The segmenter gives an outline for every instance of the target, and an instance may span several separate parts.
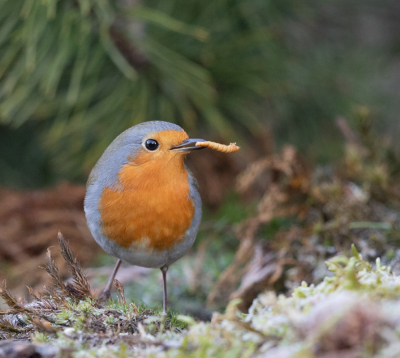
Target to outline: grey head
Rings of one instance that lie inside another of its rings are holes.
[[[183,131],[181,127],[172,123],[161,121],[148,121],[136,125],[126,130],[116,137],[113,141],[107,148],[91,172],[87,183],[87,187],[96,182],[101,187],[107,186],[111,187],[115,186],[117,182],[116,178],[122,166],[128,163],[128,156],[134,156],[142,147],[143,139],[148,133],[168,130]]]

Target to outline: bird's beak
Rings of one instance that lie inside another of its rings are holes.
[[[196,146],[196,143],[199,142],[203,142],[206,140],[202,139],[185,139],[181,144],[174,146],[171,147],[170,150],[181,152],[191,152],[189,151],[204,149],[205,147]]]

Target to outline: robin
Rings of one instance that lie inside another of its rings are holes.
[[[195,145],[203,139],[190,139],[184,130],[176,124],[159,121],[150,121],[133,126],[118,136],[105,151],[91,172],[87,184],[84,208],[89,228],[94,238],[104,251],[119,258],[105,289],[99,298],[106,301],[110,296],[110,292],[114,278],[122,261],[134,265],[150,268],[161,268],[163,281],[163,312],[167,311],[167,298],[166,275],[169,266],[186,254],[195,241],[202,214],[202,204],[196,180],[186,167],[184,161],[185,157],[189,152],[205,148]]]

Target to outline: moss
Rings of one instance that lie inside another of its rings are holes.
[[[73,357],[101,357],[108,358],[131,357],[239,357],[254,357],[263,355],[293,357],[314,357],[329,353],[356,354],[372,357],[385,357],[390,348],[393,357],[400,353],[397,342],[400,329],[400,277],[393,274],[389,267],[382,266],[378,258],[374,266],[364,260],[353,245],[352,257],[336,256],[325,263],[333,275],[325,277],[319,285],[309,285],[304,282],[288,297],[271,292],[264,292],[253,303],[247,315],[238,311],[239,299],[231,301],[223,314],[215,312],[211,322],[196,321],[193,317],[178,315],[170,310],[166,316],[155,310],[114,299],[104,305],[74,289],[64,292],[61,283],[54,282],[59,291],[58,295],[49,295],[56,287],[49,287],[46,292],[36,294],[31,303],[18,302],[3,284],[1,294],[11,308],[2,314],[0,333],[3,339],[31,340],[34,347],[39,350],[49,346],[61,355],[66,352]],[[91,291],[88,285],[85,292],[88,296]],[[79,270],[75,272],[77,277],[84,273]],[[55,271],[55,263],[48,259]]]

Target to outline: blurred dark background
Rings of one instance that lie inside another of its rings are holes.
[[[70,239],[83,237],[89,248],[93,245],[82,216],[81,205],[84,189],[80,186],[103,151],[118,134],[133,125],[147,120],[162,120],[179,123],[190,135],[225,142],[237,141],[243,149],[237,154],[228,156],[204,150],[195,158],[189,158],[189,164],[198,178],[206,208],[204,231],[199,234],[199,245],[205,253],[211,236],[220,239],[220,257],[204,286],[205,292],[232,260],[239,245],[233,224],[254,214],[258,196],[246,195],[239,197],[234,187],[237,176],[251,162],[280,151],[286,143],[297,148],[297,154],[310,167],[343,161],[346,133],[348,141],[354,131],[367,138],[371,129],[381,144],[373,146],[367,140],[355,147],[365,146],[370,152],[359,157],[380,168],[373,153],[384,145],[391,148],[390,155],[396,159],[399,147],[400,123],[398,118],[400,86],[400,3],[395,0],[220,0],[187,1],[183,0],[78,0],[46,1],[15,0],[0,2],[0,184],[3,188],[0,197],[0,251],[4,260],[2,268],[4,275],[26,276],[42,259],[49,240],[57,229],[71,230]],[[35,255],[35,259],[17,273],[11,269]],[[193,276],[188,282],[188,298],[197,291]],[[266,228],[271,237],[278,224]],[[199,267],[192,268],[192,275],[199,275]],[[100,266],[109,259],[101,258],[96,261]],[[37,277],[31,285],[42,282]]]

